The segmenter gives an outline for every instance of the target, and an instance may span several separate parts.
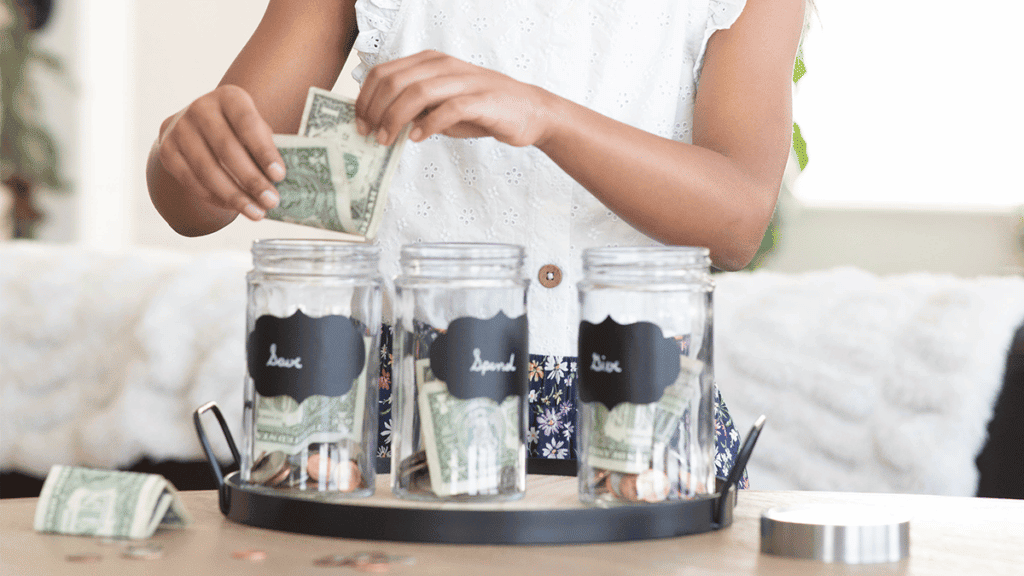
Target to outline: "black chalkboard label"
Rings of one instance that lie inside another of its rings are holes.
[[[334,315],[311,319],[300,310],[287,318],[265,315],[259,317],[247,341],[247,359],[249,374],[254,379],[256,391],[263,397],[288,395],[300,403],[313,394],[334,397],[345,395],[351,388],[354,380],[362,371],[367,357],[361,323],[345,316]]]
[[[491,319],[461,317],[451,322],[447,330],[441,334],[431,343],[429,353],[430,367],[435,376],[446,383],[450,394],[460,399],[490,398],[499,403],[510,395],[525,395],[527,388],[528,325],[526,315],[511,319],[500,312]]]
[[[584,402],[599,402],[611,409],[621,403],[646,404],[658,401],[666,388],[675,382],[680,372],[680,344],[673,339],[665,337],[658,326],[649,322],[620,325],[608,316],[600,325],[584,321],[580,323],[578,347],[579,399]]]

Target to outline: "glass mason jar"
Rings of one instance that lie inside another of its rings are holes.
[[[245,391],[241,479],[253,488],[280,491],[299,497],[356,497],[372,495],[375,486],[379,347],[382,313],[382,283],[378,270],[378,247],[333,240],[274,240],[259,240],[252,245],[254,268],[248,275],[247,332],[247,373]]]
[[[515,499],[524,495],[526,478],[526,402],[528,358],[528,329],[526,309],[527,280],[523,272],[524,248],[515,245],[458,243],[424,243],[403,246],[400,259],[401,272],[395,283],[396,289],[392,411],[392,489],[399,497],[432,501],[478,501]]]
[[[658,502],[715,493],[714,465],[715,439],[713,421],[712,310],[713,283],[710,276],[709,250],[695,247],[616,247],[587,249],[583,254],[584,279],[578,286],[581,315],[579,334],[579,495],[583,502],[602,504]]]

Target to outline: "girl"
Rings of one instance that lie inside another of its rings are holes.
[[[495,3],[457,0],[270,0],[264,19],[216,88],[164,122],[146,170],[154,206],[175,230],[184,235],[205,235],[226,226],[240,213],[256,221],[279,201],[273,183],[284,177],[282,161],[272,141],[272,133],[296,133],[309,85],[332,88],[352,48],[362,61],[355,74],[362,84],[357,103],[357,129],[388,145],[409,122],[413,128],[391,188],[379,239],[384,276],[396,276],[399,246],[418,241],[495,241],[526,245],[528,267],[539,276],[530,289],[531,399],[537,422],[530,433],[532,455],[560,458],[573,456],[573,390],[577,320],[575,284],[581,276],[580,252],[589,246],[670,244],[708,247],[716,268],[738,270],[751,261],[772,215],[792,139],[791,89],[794,61],[804,22],[804,0],[510,0]],[[717,397],[718,476],[727,476],[740,439]]]

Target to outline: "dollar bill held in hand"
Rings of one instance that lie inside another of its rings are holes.
[[[157,528],[182,528],[191,522],[191,517],[181,502],[177,492],[168,480],[159,475],[55,465],[47,475],[36,508],[34,527],[35,531],[65,534],[135,539],[150,538]]]
[[[275,135],[275,142],[284,157],[284,144],[329,143],[333,151],[323,153],[330,167],[330,179],[315,169],[316,177],[290,183],[293,167],[289,157],[285,157],[287,176],[283,187],[278,185],[283,204],[267,213],[269,218],[354,234],[369,239],[375,237],[382,217],[389,186],[407,138],[407,127],[390,147],[378,144],[372,135],[364,138],[355,127],[355,102],[348,98],[312,86],[308,93],[298,136]],[[291,158],[304,174],[311,173],[302,165],[308,159],[300,154]],[[313,195],[321,199],[314,202]]]
[[[344,154],[334,140],[287,135],[274,135],[275,144],[285,163],[286,175],[284,180],[275,185],[281,197],[279,205],[267,212],[267,218],[341,232],[355,233],[355,224],[351,218]]]

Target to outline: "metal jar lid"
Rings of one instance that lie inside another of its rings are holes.
[[[814,504],[806,506],[774,508],[763,511],[761,518],[761,551],[766,554],[823,561],[832,563],[859,564],[897,562],[909,556],[909,518],[884,509],[855,505]]]

